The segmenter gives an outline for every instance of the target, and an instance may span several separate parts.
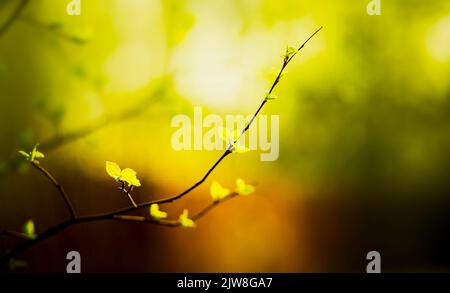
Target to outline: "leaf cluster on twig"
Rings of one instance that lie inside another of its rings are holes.
[[[136,172],[130,168],[121,169],[116,163],[106,161],[106,171],[115,181],[119,183],[118,190],[127,196],[131,205],[122,209],[91,215],[78,215],[68,195],[62,186],[50,172],[43,167],[37,159],[44,158],[44,154],[39,151],[37,144],[31,152],[18,151],[23,156],[54,185],[66,204],[71,216],[68,220],[51,227],[44,231],[36,234],[34,222],[30,220],[24,224],[22,233],[6,230],[0,230],[0,234],[18,238],[22,240],[0,259],[0,264],[6,264],[27,249],[38,243],[55,235],[69,227],[76,224],[106,220],[147,223],[171,227],[187,227],[191,228],[196,226],[196,221],[222,203],[240,195],[247,195],[255,191],[255,187],[240,178],[236,180],[236,188],[232,191],[214,180],[210,187],[212,202],[196,214],[189,216],[189,212],[186,208],[176,219],[167,219],[168,214],[160,209],[160,205],[173,202],[188,194],[204,183],[210,175],[226,157],[233,153],[239,153],[243,150],[236,146],[239,139],[247,131],[266,103],[274,99],[273,91],[279,82],[286,67],[311,38],[323,28],[319,27],[298,49],[287,47],[280,70],[273,83],[260,105],[252,117],[240,133],[234,134],[227,149],[207,171],[202,178],[190,187],[178,194],[169,197],[138,203],[134,201],[132,193],[133,188],[141,185]],[[148,207],[148,217],[129,215],[128,213],[140,210]]]

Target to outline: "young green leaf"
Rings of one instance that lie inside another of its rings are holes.
[[[21,151],[17,151],[22,155],[28,160],[30,158],[30,154],[29,154],[24,151],[20,150]]]
[[[133,186],[137,187],[141,186],[141,184],[139,180],[136,176],[136,172],[132,169],[130,168],[126,168],[122,170],[121,169],[116,163],[108,161],[106,161],[106,172],[113,178],[117,181],[125,182],[129,186]]]
[[[188,227],[192,228],[197,226],[196,225],[194,221],[188,217],[188,210],[186,209],[184,209],[182,214],[179,216],[179,220],[180,224],[184,227]]]
[[[121,170],[119,166],[115,163],[114,162],[106,161],[106,172],[113,178],[117,181],[118,181],[121,175]]]
[[[39,151],[36,150],[35,153],[35,158],[44,158],[45,157],[44,154]]]
[[[35,226],[33,220],[29,220],[23,225],[22,229],[23,233],[30,238],[34,239],[35,238],[36,238],[35,230]]]
[[[296,48],[287,46],[286,49],[284,56],[285,61],[292,57],[298,50]]]
[[[221,186],[219,182],[215,181],[213,181],[210,187],[210,193],[214,201],[216,201],[220,200],[224,198],[228,195],[230,194],[230,190]]]
[[[150,214],[155,220],[159,220],[165,218],[167,218],[167,213],[159,210],[159,205],[157,204],[152,204],[150,207]]]
[[[243,179],[239,178],[236,181],[236,190],[238,194],[243,195],[247,195],[254,192],[255,188],[255,187],[249,184],[245,183],[245,182]]]
[[[131,181],[129,185],[131,186],[140,187],[141,185],[139,178],[138,180],[137,177],[134,177]]]
[[[30,161],[33,161],[37,158],[44,158],[44,154],[37,150],[37,148],[39,145],[40,144],[36,144],[33,149],[30,155]]]
[[[122,170],[120,175],[120,179],[128,184],[128,186],[134,186],[138,187],[141,186],[140,182],[137,178],[136,176],[136,172],[132,169],[130,168],[126,168]]]

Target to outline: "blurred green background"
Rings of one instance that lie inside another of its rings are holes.
[[[0,34],[0,228],[19,229],[26,220],[33,219],[38,233],[68,217],[68,212],[58,194],[45,178],[18,158],[17,151],[40,143],[46,157],[42,162],[66,188],[79,214],[105,212],[129,205],[104,170],[104,162],[109,160],[137,171],[143,187],[136,190],[136,200],[143,201],[179,193],[201,177],[222,152],[216,151],[174,151],[169,142],[174,129],[169,126],[172,116],[179,114],[193,115],[193,106],[202,106],[204,113],[224,114],[253,114],[270,84],[271,71],[279,68],[286,45],[297,46],[321,25],[325,27],[292,62],[276,93],[279,98],[265,106],[263,114],[280,116],[280,156],[276,162],[260,162],[258,152],[229,156],[214,172],[204,185],[175,204],[163,207],[176,217],[185,207],[196,212],[210,201],[208,190],[212,179],[232,187],[237,176],[257,184],[256,194],[229,201],[200,220],[196,229],[176,229],[129,223],[105,222],[77,225],[27,251],[22,256],[29,264],[28,271],[51,272],[65,271],[65,254],[73,249],[81,252],[83,272],[134,272],[365,272],[367,251],[374,250],[381,252],[383,271],[448,271],[450,267],[450,197],[449,175],[450,170],[450,1],[381,1],[381,16],[369,16],[366,12],[367,1],[285,1],[81,0],[81,16],[68,16],[65,9],[70,0],[30,0],[9,28]],[[5,23],[22,1],[2,0],[0,4],[0,23]],[[2,237],[0,241],[1,254],[14,245],[15,240]]]

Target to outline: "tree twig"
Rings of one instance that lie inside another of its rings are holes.
[[[133,210],[147,207],[153,204],[163,204],[171,202],[180,198],[184,196],[202,184],[220,163],[224,159],[230,154],[232,153],[232,148],[228,147],[222,155],[206,173],[200,180],[190,187],[179,194],[169,197],[161,199],[149,201],[142,203],[138,204],[137,208],[135,207],[130,207],[115,211],[104,214],[98,214],[107,216],[105,215],[111,216],[123,214],[129,212]],[[268,94],[271,94],[280,80],[281,76],[288,65],[298,52],[300,50],[304,48],[305,46],[323,27],[320,27],[311,35],[309,37],[290,58],[284,60],[280,70],[272,85],[269,90]],[[247,124],[242,131],[240,135],[235,142],[249,129],[255,119],[268,101],[265,96],[257,110],[250,120]]]
[[[65,203],[69,210],[71,217],[71,218],[75,219],[76,215],[75,210],[71,201],[68,195],[65,191],[63,187],[46,169],[41,166],[39,162],[35,161],[32,161],[31,164],[53,183],[53,184],[56,188],[62,197]]]
[[[180,227],[180,222],[173,220],[162,220],[158,221],[144,217],[125,215],[91,215],[93,216],[88,216],[73,218],[54,226],[39,234],[34,239],[27,238],[27,241],[21,242],[5,255],[0,258],[0,265],[6,265],[10,259],[31,247],[47,239],[72,226],[83,223],[90,223],[103,220],[126,221],[147,223],[171,227]],[[194,221],[199,219],[216,207],[220,204],[237,196],[237,193],[232,193],[220,201],[215,201],[213,202],[191,218]]]
[[[177,220],[167,220],[165,219],[157,220],[141,216],[119,215],[115,215],[110,218],[113,220],[133,222],[137,222],[148,223],[165,226],[172,227],[177,227],[182,224]],[[216,207],[221,204],[239,195],[236,191],[227,195],[224,199],[214,201],[208,205],[190,218],[194,221],[196,221],[204,216],[211,211]]]
[[[130,192],[132,191],[130,190],[124,190],[122,191],[126,194],[134,208],[138,208],[138,206],[134,200]]]
[[[25,234],[20,232],[7,230],[1,230],[0,233],[0,235],[5,235],[16,238],[30,240],[28,239],[32,239],[31,238]]]
[[[138,204],[137,208],[135,207],[130,207],[108,213],[102,215],[108,215],[110,216],[122,214],[129,212],[133,210],[147,207],[153,204],[162,204],[169,203],[180,198],[184,196],[202,184],[225,157],[232,153],[232,145],[226,149],[226,150],[222,155],[206,173],[200,180],[190,187],[184,191],[177,195],[157,200],[154,200]],[[279,82],[282,75],[286,67],[300,50],[305,47],[305,45],[323,28],[322,26],[318,29],[311,35],[309,37],[290,58],[284,60],[282,66],[269,91],[268,94],[271,94]],[[255,113],[247,124],[243,129],[239,137],[235,140],[235,144],[239,139],[249,128],[259,113],[267,102],[266,95]]]

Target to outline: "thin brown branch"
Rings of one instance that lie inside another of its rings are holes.
[[[1,230],[0,233],[0,235],[6,235],[14,238],[25,239],[27,240],[31,239],[33,238],[31,238],[25,234],[20,232],[7,230]]]
[[[4,35],[12,26],[17,19],[18,19],[25,8],[29,2],[29,0],[21,0],[19,4],[18,4],[13,12],[9,17],[0,27],[0,37]]]
[[[53,183],[53,184],[56,188],[62,197],[65,203],[69,210],[72,219],[76,218],[76,215],[75,210],[71,201],[68,195],[65,191],[63,187],[46,169],[41,166],[39,162],[35,161],[32,161],[31,164]]]
[[[153,204],[162,204],[171,202],[180,198],[184,196],[192,191],[202,184],[212,172],[220,163],[220,162],[232,152],[232,146],[230,146],[215,163],[206,173],[203,178],[194,184],[194,185],[177,195],[166,198],[146,202],[138,204],[137,208],[135,207],[130,207],[108,213],[101,214],[107,216],[112,216],[122,214],[138,209],[147,207]],[[284,60],[280,70],[277,76],[273,82],[267,94],[271,94],[279,82],[282,75],[286,67],[297,54],[323,27],[321,27],[308,37],[308,38],[291,57],[286,60]],[[235,142],[248,130],[255,118],[256,118],[267,102],[266,96],[250,120],[241,132],[240,136],[236,140]]]
[[[138,207],[133,198],[131,192],[133,188],[132,184],[127,190],[125,186],[125,182],[121,180],[120,179],[121,186],[117,188],[119,190],[127,196],[130,202],[133,206],[135,208],[137,208]]]
[[[157,221],[143,217],[127,215],[96,215],[90,216],[80,217],[68,220],[50,228],[39,234],[33,239],[28,239],[20,243],[0,259],[0,266],[5,266],[9,260],[31,247],[49,238],[74,225],[84,223],[90,223],[103,220],[108,220],[123,221],[149,223],[169,227],[179,227],[180,225],[179,221],[173,220],[163,220]],[[220,204],[237,196],[237,193],[233,193],[219,201],[214,201],[195,215],[190,218],[195,221],[201,218]]]
[[[182,192],[174,196],[171,196],[166,198],[149,201],[138,204],[137,203],[137,207],[131,206],[121,209],[109,212],[96,214],[94,215],[82,217],[84,216],[79,217],[81,218],[90,217],[102,218],[106,218],[127,213],[140,209],[148,207],[153,204],[164,204],[172,202],[179,199],[192,191],[202,184],[209,176],[225,157],[232,153],[228,148],[224,153],[213,165],[204,175],[200,180],[190,187]]]
[[[272,93],[276,86],[279,82],[284,71],[287,66],[300,50],[304,48],[307,43],[323,28],[321,25],[321,27],[308,37],[308,38],[298,49],[298,50],[287,59],[283,60],[283,64],[281,68],[271,86],[270,89],[267,94],[264,98],[257,110],[254,114],[250,120],[241,132],[238,138],[237,137],[235,143],[239,140],[241,136],[245,134],[245,133],[249,128],[257,116],[264,106],[268,101],[266,97]]]
[[[173,227],[177,227],[181,225],[178,220],[167,220],[165,219],[157,220],[141,216],[119,215],[115,215],[110,219],[115,220],[133,222],[138,222],[147,223],[165,226]],[[225,202],[239,195],[238,193],[234,192],[222,199],[214,201],[201,210],[190,218],[194,221],[196,221],[203,217],[210,212],[216,207]]]
[[[128,197],[130,201],[134,208],[138,208],[138,206],[134,200],[130,192],[131,191],[125,191],[125,193]]]
[[[33,239],[20,243],[0,259],[0,263],[5,264],[8,260],[32,246],[54,235],[75,224],[105,220],[115,220],[141,222],[150,222],[154,223],[156,221],[141,217],[131,216],[123,214],[156,204],[162,204],[172,202],[184,196],[192,191],[202,184],[225,157],[232,153],[233,147],[231,144],[222,155],[205,174],[199,181],[184,191],[177,195],[157,200],[149,201],[125,208],[110,212],[85,216],[75,217],[74,212],[72,218],[48,229]],[[191,218],[196,221],[221,203],[232,198],[238,194],[232,194],[220,201],[215,201],[209,205]],[[68,200],[68,196],[64,191],[59,183],[43,168],[38,164],[32,164],[36,167],[45,175],[49,178],[58,189],[64,198]],[[283,64],[268,93],[271,93],[279,82],[280,78],[286,67],[298,51],[289,58],[283,60]],[[241,133],[242,136],[250,127],[253,121],[268,101],[266,96],[253,116]],[[159,224],[172,227],[180,225],[177,221],[169,220],[159,221]],[[322,29],[322,26],[316,31],[300,46],[298,50],[302,49],[310,39]],[[130,191],[126,192],[131,196]]]

